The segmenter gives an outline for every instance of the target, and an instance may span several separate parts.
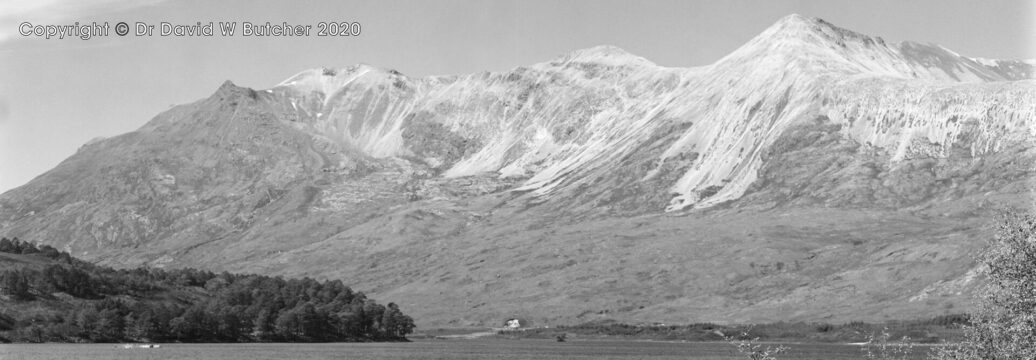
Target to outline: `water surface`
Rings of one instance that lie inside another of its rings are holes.
[[[488,359],[518,360],[533,359],[678,359],[723,360],[742,359],[730,344],[722,343],[691,343],[609,340],[572,341],[561,343],[549,340],[524,339],[520,340],[478,339],[474,340],[424,340],[407,343],[260,344],[162,344],[158,349],[125,349],[115,344],[12,344],[0,345],[0,359],[22,360],[119,359],[147,360],[188,359],[262,360],[271,359],[355,359],[359,360],[388,359]],[[820,360],[863,359],[859,346],[836,344],[787,344],[793,350],[779,359],[815,359]],[[918,349],[915,359],[923,359],[923,349]]]

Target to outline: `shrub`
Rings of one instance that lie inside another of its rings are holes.
[[[861,349],[864,353],[867,360],[904,360],[908,359],[913,347],[909,337],[904,336],[899,342],[890,342],[891,336],[886,326],[879,334],[872,334],[868,336],[868,341]]]
[[[785,345],[771,346],[764,346],[757,343],[758,339],[749,337],[748,330],[744,330],[738,337],[731,336],[724,339],[729,343],[735,346],[738,352],[752,360],[777,360],[776,355],[786,352],[788,349]]]
[[[961,359],[1036,359],[1036,216],[1030,213],[1002,212],[998,217],[996,232],[987,249],[978,258],[988,270],[989,282],[978,310],[969,319],[972,325],[965,327],[965,339],[960,343],[935,350],[929,358],[942,360]]]

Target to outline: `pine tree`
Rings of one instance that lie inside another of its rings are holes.
[[[393,338],[399,337],[397,333],[397,321],[399,316],[397,314],[399,311],[397,305],[394,303],[389,303],[382,316],[380,322],[384,332],[388,337]]]
[[[275,320],[275,326],[277,334],[282,337],[289,340],[298,340],[301,336],[300,326],[297,315],[294,309],[286,311],[282,311]]]
[[[326,333],[326,328],[324,325],[323,317],[318,313],[315,307],[310,301],[301,305],[297,313],[299,325],[302,331],[302,336],[307,339],[313,340],[323,338]]]
[[[270,308],[262,308],[253,320],[252,335],[256,340],[268,340],[274,331],[274,315]]]
[[[398,339],[403,338],[408,334],[412,333],[415,326],[412,318],[404,314],[395,303],[389,303],[382,318],[382,325],[384,328],[386,333],[389,337]]]

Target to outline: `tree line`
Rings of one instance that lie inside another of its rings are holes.
[[[188,268],[171,270],[144,268],[118,270],[87,263],[46,245],[40,246],[15,239],[2,238],[0,242],[0,252],[49,258],[55,261],[39,269],[24,267],[0,271],[0,292],[13,307],[31,302],[60,303],[46,311],[32,311],[15,314],[0,312],[0,331],[11,341],[38,342],[237,342],[273,341],[305,342],[405,340],[415,327],[413,320],[392,303],[383,306],[346,286],[339,280],[317,281],[310,278],[288,279],[250,274],[215,273]]]

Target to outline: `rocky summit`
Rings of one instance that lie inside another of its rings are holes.
[[[878,321],[966,312],[984,276],[972,256],[986,244],[993,215],[1001,208],[1032,208],[1036,149],[1036,84],[1032,62],[965,57],[938,45],[889,41],[840,28],[819,19],[791,14],[713,65],[672,69],[614,47],[603,46],[572,52],[548,61],[503,72],[412,78],[396,71],[364,65],[306,70],[269,89],[253,90],[226,82],[210,97],[163,112],[136,131],[88,143],[61,164],[24,185],[0,195],[0,234],[55,246],[78,257],[115,267],[185,267],[343,280],[383,301],[399,303],[422,326],[498,325],[514,316],[547,325],[606,319],[634,322]]]

